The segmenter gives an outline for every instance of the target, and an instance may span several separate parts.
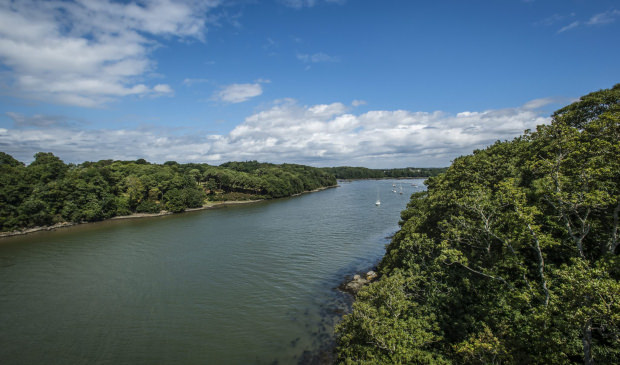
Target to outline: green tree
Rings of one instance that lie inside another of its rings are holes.
[[[620,262],[618,256],[618,227],[620,206],[620,85],[611,89],[595,92],[553,114],[552,122],[511,141],[498,142],[487,148],[456,159],[445,173],[428,179],[426,192],[414,194],[406,210],[402,212],[399,232],[393,238],[379,267],[382,277],[359,295],[351,313],[345,317],[338,328],[340,362],[358,361],[428,363],[440,359],[456,363],[477,364],[517,364],[620,363],[620,284]],[[390,288],[389,303],[399,306],[384,312],[385,304],[374,295],[381,287]],[[425,318],[425,325],[409,326],[410,316],[402,314],[402,307],[415,318]],[[393,335],[402,340],[432,338],[431,342],[389,342]],[[420,358],[407,357],[416,351],[428,357]],[[393,280],[405,284],[394,287]]]

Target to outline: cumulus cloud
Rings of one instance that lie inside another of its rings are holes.
[[[189,161],[204,161],[209,148],[203,139],[198,139],[193,136],[180,136],[172,137],[146,130],[84,130],[80,131],[69,128],[54,128],[34,130],[28,129],[0,129],[0,150],[9,154],[22,161],[28,162],[32,161],[34,153],[42,151],[54,153],[66,162],[97,161],[101,159],[108,159],[131,160],[141,158],[145,158],[150,161],[164,162],[168,160]]]
[[[165,84],[158,84],[153,87],[153,90],[158,93],[165,94],[169,94],[173,93],[173,91],[171,87],[169,85]]]
[[[372,111],[359,115],[349,114],[341,103],[304,107],[288,102],[251,116],[229,134],[227,138],[213,145],[213,150],[221,155],[226,151],[237,159],[278,157],[282,159],[298,159],[303,156],[304,161],[318,161],[322,164],[339,164],[344,163],[380,166],[403,166],[415,164],[427,164],[431,161],[445,165],[454,157],[489,144],[499,139],[511,138],[536,125],[548,121],[531,109],[521,108],[460,113],[455,115],[440,112]]]
[[[380,168],[412,166],[447,166],[454,158],[491,144],[498,140],[510,139],[551,120],[536,108],[547,105],[548,99],[535,100],[520,107],[481,111],[466,111],[455,114],[443,112],[415,112],[404,110],[376,110],[354,115],[345,104],[337,103],[303,106],[291,98],[275,101],[271,106],[248,117],[227,134],[216,135],[194,132],[190,135],[176,135],[152,129],[138,130],[78,130],[60,127],[35,130],[17,128],[0,130],[0,149],[27,163],[37,151],[50,151],[71,162],[104,159],[132,159],[143,158],[155,162],[167,161],[220,163],[233,160],[258,160],[278,163],[289,162],[323,166],[352,165]],[[36,116],[30,119],[42,119]]]
[[[219,4],[217,0],[201,1],[146,0],[139,2],[118,2],[110,0],[53,1],[33,0],[16,0],[0,3],[0,62],[11,71],[3,74],[3,82],[11,95],[85,107],[95,107],[120,97],[132,95],[151,95],[170,94],[172,90],[169,85],[162,84],[151,87],[143,81],[144,77],[156,67],[149,57],[150,53],[157,45],[155,36],[203,39],[206,28],[207,11]]]
[[[257,96],[261,95],[263,91],[262,87],[259,83],[255,83],[249,84],[232,84],[224,87],[218,92],[214,96],[214,100],[221,101],[227,103],[239,103],[244,102],[248,100]]]

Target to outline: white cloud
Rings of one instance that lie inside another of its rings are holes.
[[[580,22],[579,21],[575,21],[571,23],[570,24],[565,26],[560,29],[559,29],[557,33],[562,33],[571,29],[573,29],[579,26],[580,24]]]
[[[130,95],[149,95],[170,94],[172,90],[166,85],[148,86],[141,79],[155,68],[154,62],[149,58],[151,50],[157,46],[154,36],[189,37],[202,40],[206,29],[206,18],[208,10],[218,5],[219,1],[197,1],[147,0],[136,3],[121,3],[109,0],[54,1],[30,0],[16,0],[0,3],[0,62],[11,71],[3,74],[3,84],[8,84],[6,93],[15,96],[89,107],[99,106],[114,99]]]
[[[299,9],[306,7],[313,7],[321,2],[320,0],[278,0],[284,5],[292,8]],[[347,0],[324,0],[325,3],[339,4],[340,5],[345,4]]]
[[[562,33],[569,30],[574,29],[583,25],[588,26],[601,26],[615,22],[616,18],[620,17],[620,10],[613,9],[608,11],[601,13],[593,15],[587,22],[575,21],[559,29],[557,33]]]
[[[620,16],[620,11],[615,9],[609,11],[597,14],[591,17],[587,23],[589,25],[600,25],[607,24],[611,23],[615,21],[616,17]]]
[[[296,58],[305,63],[312,63],[333,62],[338,62],[340,61],[339,57],[333,56],[328,55],[322,52],[318,52],[320,53],[310,54],[304,54],[298,53]]]
[[[569,18],[573,17],[577,14],[571,13],[567,15],[563,14],[557,14],[557,13],[534,23],[535,26],[551,26],[564,21]]]
[[[209,82],[209,80],[204,78],[185,78],[183,82],[183,84],[189,87],[190,87],[196,84],[205,83]]]
[[[88,130],[78,131],[68,128],[53,128],[49,129],[31,130],[10,129],[0,130],[0,145],[3,151],[10,154],[20,160],[28,162],[32,160],[34,153],[41,151],[52,152],[67,162],[96,161],[102,159],[112,159],[129,160],[141,158],[145,158],[150,161],[156,161],[163,162],[168,160],[191,161],[203,160],[209,148],[208,144],[191,136],[171,137],[143,130]]]
[[[159,84],[155,86],[154,85],[153,91],[158,93],[165,94],[169,94],[173,93],[173,91],[171,87],[169,85],[165,84]]]
[[[14,125],[18,128],[27,128],[31,127],[38,128],[63,127],[67,127],[71,124],[65,117],[59,116],[53,116],[47,115],[37,114],[30,116],[25,116],[21,113],[9,112],[4,113],[13,121]]]
[[[263,91],[262,86],[258,83],[251,84],[232,84],[225,87],[214,95],[214,100],[222,101],[228,103],[238,103],[246,101],[254,97],[261,95]]]
[[[318,2],[315,0],[280,0],[280,2],[286,6],[298,9],[305,7],[313,7]]]
[[[520,107],[485,111],[467,111],[455,114],[440,112],[415,112],[403,110],[376,110],[353,115],[345,104],[338,103],[303,106],[291,99],[283,99],[275,102],[271,107],[249,116],[227,134],[219,135],[194,133],[181,136],[149,129],[139,130],[81,130],[53,125],[49,128],[34,130],[19,127],[0,131],[0,149],[23,161],[29,161],[37,151],[50,151],[71,162],[105,159],[131,159],[144,158],[153,162],[167,161],[220,163],[233,160],[259,160],[279,163],[290,162],[323,166],[354,165],[371,167],[446,166],[456,157],[489,145],[498,140],[510,139],[551,120],[536,108],[546,105],[546,99],[533,100]],[[17,119],[45,120],[43,116],[28,117],[17,115]]]
[[[530,101],[523,105],[523,108],[528,110],[539,109],[544,107],[550,104],[557,102],[558,101],[554,98],[542,98],[538,99],[535,99]]]
[[[353,100],[351,104],[351,105],[355,107],[367,104],[367,102],[363,100]]]

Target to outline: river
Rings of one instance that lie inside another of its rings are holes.
[[[370,268],[381,258],[391,235],[398,229],[399,212],[405,208],[411,193],[423,189],[422,180],[366,180],[340,183],[339,187],[296,197],[160,217],[109,221],[0,240],[0,364],[293,364],[306,362],[332,341],[333,326],[350,303],[349,297],[335,289],[347,275]],[[382,205],[374,206],[378,195]],[[405,194],[398,194],[400,184]]]

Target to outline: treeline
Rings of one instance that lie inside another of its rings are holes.
[[[332,167],[322,168],[322,170],[334,175],[338,179],[371,179],[394,178],[410,178],[431,177],[436,176],[446,171],[448,168],[416,168],[410,167],[406,168],[386,169],[372,169],[361,167],[352,167],[345,166],[341,167]]]
[[[402,212],[399,232],[393,237],[379,266],[382,278],[361,291],[354,304],[352,313],[346,316],[337,329],[339,340],[338,354],[343,363],[368,364],[560,364],[576,363],[620,364],[620,260],[619,256],[620,174],[620,84],[610,89],[592,93],[553,114],[552,122],[509,142],[499,142],[484,150],[456,159],[445,174],[428,179],[426,192],[414,194],[406,210]]]
[[[62,222],[90,222],[135,213],[156,213],[162,211],[180,212],[188,208],[201,207],[207,201],[266,199],[283,197],[337,184],[333,175],[312,167],[290,164],[277,165],[257,162],[233,162],[218,166],[203,164],[180,164],[172,161],[161,164],[152,164],[142,159],[134,161],[120,161],[104,160],[97,162],[85,162],[78,165],[66,164],[51,153],[37,153],[33,162],[27,166],[5,153],[0,152],[0,232],[37,226],[44,226]]]

